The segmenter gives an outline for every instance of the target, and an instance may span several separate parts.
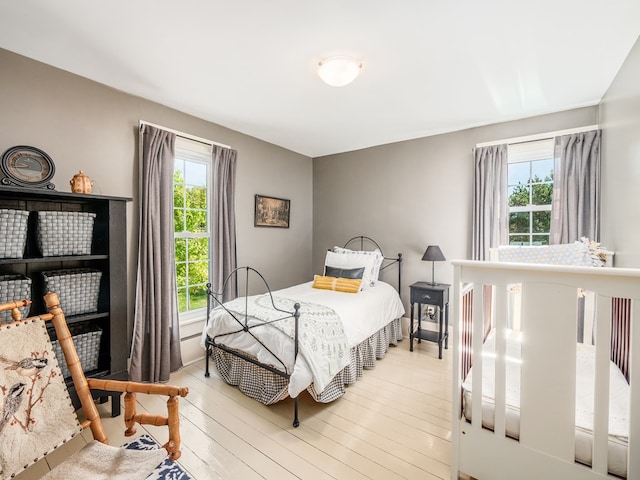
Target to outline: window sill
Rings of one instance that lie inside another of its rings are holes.
[[[181,327],[188,326],[193,324],[200,323],[206,321],[206,316],[202,315],[203,316],[194,317],[190,317],[185,319],[181,319],[179,323]]]

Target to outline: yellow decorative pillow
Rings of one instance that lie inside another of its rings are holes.
[[[335,277],[315,275],[314,279],[313,288],[338,291],[348,293],[358,293],[361,287],[362,279],[350,279]]]

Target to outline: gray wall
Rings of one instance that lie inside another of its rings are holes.
[[[640,200],[638,194],[640,179],[640,39],[634,46],[600,104],[600,121],[603,131],[603,143],[602,156],[603,160],[602,177],[603,192],[601,237],[603,244],[615,251],[614,264],[619,267],[640,267]]]
[[[430,277],[430,265],[419,260],[428,244],[440,244],[447,259],[470,258],[472,171],[471,150],[477,143],[600,123],[603,128],[603,243],[616,251],[616,266],[640,266],[639,238],[640,234],[640,203],[631,201],[640,175],[640,164],[635,158],[640,150],[640,87],[636,81],[640,73],[640,47],[636,45],[599,107],[590,107],[392,144],[312,160],[270,144],[104,86],[0,49],[0,151],[19,144],[40,147],[52,156],[58,169],[54,180],[61,191],[69,191],[68,180],[82,168],[95,182],[95,193],[134,197],[129,209],[129,260],[131,289],[135,278],[137,219],[137,126],[140,119],[230,145],[238,151],[238,193],[236,203],[239,263],[258,267],[276,288],[308,280],[321,270],[326,249],[355,235],[367,234],[379,241],[386,254],[404,253],[403,298],[407,304],[408,284]],[[256,192],[291,199],[291,229],[259,229],[253,227],[253,197]],[[436,264],[436,280],[450,282],[452,273],[449,261]]]
[[[376,239],[387,256],[400,252],[404,254],[402,299],[408,309],[408,285],[419,280],[431,281],[431,263],[420,260],[428,244],[439,244],[447,260],[471,258],[471,240],[473,172],[472,149],[478,143],[590,125],[597,123],[597,106],[515,121],[476,128],[314,159],[313,164],[314,272],[321,273],[326,249],[336,244],[341,244],[353,236],[363,234]],[[453,274],[450,261],[435,263],[435,281],[451,283]]]
[[[81,169],[95,181],[93,193],[134,198],[128,209],[128,254],[130,297],[128,303],[133,304],[133,297],[137,256],[138,194],[138,171],[137,126],[142,120],[229,145],[238,151],[237,186],[236,206],[239,265],[253,265],[264,274],[275,289],[308,280],[311,274],[312,214],[312,159],[168,108],[118,91],[86,79],[0,49],[0,153],[15,145],[27,145],[40,148],[51,156],[56,166],[55,182],[58,191],[70,191],[69,180]],[[256,193],[291,199],[291,229],[257,228],[253,227],[254,197]]]

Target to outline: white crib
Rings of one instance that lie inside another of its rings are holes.
[[[634,316],[640,305],[640,270],[467,261],[454,261],[453,305],[453,384],[452,479],[457,480],[460,472],[481,480],[520,479],[590,479],[617,478],[640,479],[640,409],[631,408],[620,418],[621,405],[640,405],[640,355],[629,354],[640,351],[640,326]],[[579,345],[576,340],[581,312],[579,297],[584,291],[593,292],[593,314],[596,320],[593,330],[594,347]],[[584,393],[584,377],[577,382],[577,371],[583,372],[582,360],[585,350],[595,358],[589,393]],[[509,301],[509,291],[521,284],[518,302]],[[520,332],[511,331],[513,314],[520,318]],[[591,404],[592,412],[584,411],[584,399]],[[517,338],[518,353],[513,354],[513,337]],[[486,385],[486,376],[492,377],[492,389]],[[471,368],[472,379],[462,386]],[[519,388],[514,388],[514,377],[519,378]],[[494,345],[492,352],[486,352],[488,343]],[[627,429],[620,435],[621,424]]]

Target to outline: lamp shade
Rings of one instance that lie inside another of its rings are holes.
[[[353,81],[359,74],[362,64],[359,62],[349,57],[343,56],[334,56],[321,61],[318,68],[318,74],[323,81],[329,85],[339,87],[347,85]]]
[[[423,261],[445,261],[446,259],[443,254],[439,246],[437,245],[431,245],[427,247],[427,248],[422,258]]]

